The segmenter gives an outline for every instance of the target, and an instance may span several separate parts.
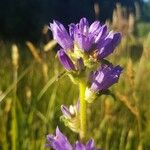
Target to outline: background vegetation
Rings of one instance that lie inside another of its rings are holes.
[[[45,150],[46,136],[49,133],[54,133],[56,126],[59,126],[62,132],[72,141],[76,139],[77,135],[64,126],[59,117],[61,114],[60,108],[61,104],[69,105],[76,102],[78,98],[78,90],[76,86],[71,83],[70,79],[62,74],[64,70],[58,61],[55,51],[57,49],[55,41],[49,39],[49,35],[47,31],[46,25],[41,34],[43,39],[36,45],[29,41],[18,43],[1,40],[0,45],[0,149],[5,150],[9,149],[16,150]],[[92,106],[89,106],[88,113],[89,122],[88,127],[89,138],[92,137],[96,140],[97,147],[101,147],[105,150],[150,150],[150,121],[149,117],[150,113],[150,86],[149,82],[150,74],[150,34],[148,34],[150,28],[149,23],[144,22],[139,19],[137,14],[129,13],[122,7],[118,4],[113,12],[112,21],[107,20],[106,22],[110,27],[112,29],[122,32],[123,36],[122,41],[118,48],[115,50],[115,54],[108,58],[115,64],[121,64],[124,69],[118,84],[114,85],[111,89],[113,94],[108,96],[104,95],[98,98]]]

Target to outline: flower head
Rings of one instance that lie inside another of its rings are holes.
[[[93,22],[90,26],[86,18],[82,18],[77,24],[71,23],[69,26],[69,32],[67,32],[67,31],[63,25],[57,21],[54,21],[54,22],[50,24],[50,28],[53,34],[53,37],[63,49],[71,60],[76,64],[77,60],[81,58],[85,64],[86,67],[90,67],[91,61],[95,62],[104,58],[111,54],[114,50],[121,40],[121,34],[117,32],[109,31],[106,25],[103,25],[98,21]],[[94,65],[94,63],[91,64]]]
[[[69,25],[70,36],[71,36],[74,41],[74,42],[83,52],[88,53],[91,55],[93,52],[97,54],[97,59],[101,59],[106,57],[112,53],[117,45],[118,45],[121,39],[121,34],[119,33],[113,32],[109,32],[107,26],[105,25],[101,25],[99,21],[97,21],[93,22],[89,27],[89,24],[86,18],[82,18],[78,24],[73,24]]]
[[[118,82],[118,80],[122,71],[122,68],[119,66],[115,66],[115,67],[111,64],[108,65],[104,64],[96,71],[94,73],[93,71],[90,77],[91,79],[90,78],[91,82],[90,80],[91,84],[90,82],[90,88],[87,88],[86,91],[86,98],[85,98],[88,102],[92,102],[95,98],[97,93],[106,91],[109,87]]]
[[[66,136],[62,134],[58,127],[57,127],[56,131],[56,135],[47,135],[47,142],[48,142],[46,146],[50,148],[53,148],[55,150],[96,150],[94,142],[94,140],[92,140],[92,139],[87,142],[86,145],[83,144],[78,141],[73,144],[73,146],[70,144]]]
[[[111,64],[108,65],[102,65],[100,69],[94,72],[91,80],[92,83],[90,89],[95,92],[103,91],[107,90],[110,86],[116,83],[117,83],[117,82],[122,71],[122,68],[119,66],[112,67],[114,66]]]
[[[76,150],[96,150],[95,147],[94,140],[92,139],[90,140],[86,143],[86,145],[83,144],[78,141],[75,143],[74,148]]]
[[[62,134],[58,127],[56,129],[56,135],[47,135],[47,140],[48,142],[47,147],[50,147],[54,149],[55,150],[72,150],[72,147],[67,138],[67,137]]]

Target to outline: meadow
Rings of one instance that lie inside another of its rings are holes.
[[[68,137],[70,141],[74,141],[78,136],[66,127],[62,122],[60,118],[61,114],[60,106],[63,104],[68,105],[75,103],[78,98],[79,91],[77,86],[72,84],[68,76],[64,75],[64,69],[56,56],[56,45],[55,41],[51,40],[46,44],[42,43],[36,44],[28,41],[22,44],[18,43],[1,41],[0,44],[0,149],[5,150],[9,149],[16,150],[45,150],[46,135],[54,132],[57,125],[64,134]],[[120,78],[119,83],[110,88],[112,95],[103,95],[96,99],[94,103],[88,106],[87,114],[88,118],[88,138],[92,137],[95,141],[97,147],[101,147],[105,150],[150,150],[150,121],[149,117],[150,113],[150,85],[149,81],[150,75],[150,33],[144,36],[136,36],[132,34],[128,34],[124,35],[120,44],[116,49],[113,55],[109,56],[109,60],[115,64],[120,64],[123,68],[123,73]],[[140,26],[137,30],[141,30]]]

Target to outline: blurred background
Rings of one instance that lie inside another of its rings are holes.
[[[113,12],[116,7],[116,3],[120,3],[123,8],[128,13],[123,15],[129,15],[130,12],[137,15],[138,19],[145,21],[150,20],[150,17],[148,12],[149,6],[148,7],[149,2],[145,2],[142,0],[104,0],[106,1],[100,0],[45,0],[24,0],[20,1],[16,0],[1,0],[0,5],[0,38],[10,39],[14,40],[15,39],[20,40],[30,40],[37,41],[41,39],[41,32],[44,25],[48,25],[54,19],[58,20],[64,24],[67,25],[73,22],[78,22],[79,19],[84,16],[84,17],[88,18],[91,22],[97,19],[104,23],[107,19],[112,20]]]
[[[100,20],[100,22],[105,23],[109,26],[110,30],[118,31],[122,33],[123,37],[121,43],[116,49],[113,55],[109,56],[108,59],[115,64],[120,64],[124,69],[123,73],[120,79],[119,83],[110,88],[114,96],[102,96],[98,98],[93,105],[88,107],[88,130],[88,137],[95,139],[97,147],[101,147],[105,150],[150,150],[150,87],[149,79],[150,77],[150,0],[21,0],[1,0],[0,3],[0,150],[45,150],[46,136],[49,132],[53,134],[57,125],[61,130],[69,139],[73,143],[78,137],[78,135],[69,130],[62,122],[60,118],[61,114],[60,107],[63,104],[68,105],[75,104],[78,98],[78,87],[72,84],[70,80],[67,76],[63,76],[64,69],[60,64],[56,56],[56,52],[58,45],[53,41],[51,32],[48,29],[49,22],[51,22],[55,19],[61,22],[68,28],[68,24],[79,21],[81,17],[86,17],[91,24],[95,20]]]

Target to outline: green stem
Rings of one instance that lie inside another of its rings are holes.
[[[86,136],[87,125],[86,118],[87,120],[86,115],[86,106],[85,95],[86,83],[83,81],[82,80],[79,84],[80,96],[80,138],[83,142],[85,140]]]

